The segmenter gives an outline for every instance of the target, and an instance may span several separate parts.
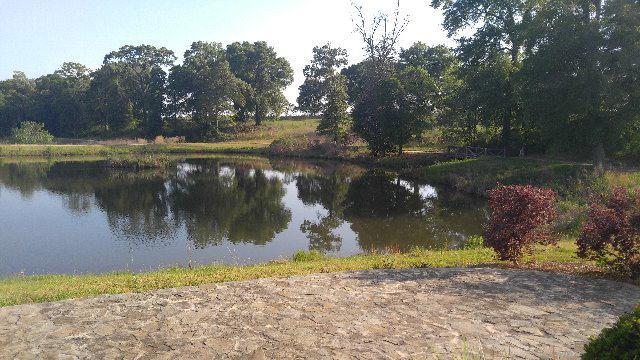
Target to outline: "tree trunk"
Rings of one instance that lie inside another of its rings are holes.
[[[506,153],[510,153],[511,143],[511,111],[508,111],[504,116],[503,120],[502,133],[502,143]]]
[[[599,173],[603,173],[605,169],[605,165],[606,157],[604,146],[602,142],[598,142],[594,150],[594,164],[597,172]]]
[[[510,36],[512,44],[510,51],[511,63],[512,67],[509,71],[507,82],[506,94],[507,98],[507,103],[503,119],[502,130],[502,143],[506,153],[510,153],[511,145],[512,127],[513,117],[515,113],[515,98],[513,82],[514,74],[514,70],[518,64],[519,60],[520,48],[519,40],[514,36]]]
[[[264,117],[261,106],[260,105],[256,105],[254,117],[256,126],[260,126],[261,125],[264,118]]]

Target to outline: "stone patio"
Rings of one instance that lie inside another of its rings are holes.
[[[51,303],[0,308],[0,358],[14,359],[51,358],[159,359],[218,358],[334,358],[338,359],[465,358],[479,355],[485,358],[578,358],[588,338],[611,324],[640,301],[640,288],[630,284],[555,273],[478,268],[474,269],[432,269],[386,270],[317,275],[282,279],[270,279],[156,291],[151,293],[119,295]]]

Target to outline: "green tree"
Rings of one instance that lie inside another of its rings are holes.
[[[359,63],[353,64],[341,70],[341,74],[345,76],[347,87],[348,99],[349,105],[353,106],[362,96],[363,92],[364,92],[365,72],[368,63],[365,59],[365,61]]]
[[[607,147],[614,151],[620,151],[629,158],[636,159],[640,158],[640,2],[630,0],[612,0],[607,2],[604,8],[604,24],[605,43],[604,50],[606,54],[604,72],[605,82],[604,99],[606,104],[605,113],[611,115],[610,121],[616,124],[617,133],[613,136],[608,136]],[[608,127],[605,122],[604,127]]]
[[[132,114],[140,133],[148,137],[154,137],[162,132],[167,73],[164,69],[172,66],[176,58],[173,52],[165,48],[158,48],[148,45],[133,46],[128,45],[106,55],[104,59],[104,66],[115,65],[111,68],[115,73],[119,84],[124,91],[124,95],[131,105]]]
[[[357,82],[361,82],[360,86],[352,88],[352,95],[358,96],[353,102],[353,130],[365,140],[374,155],[384,155],[394,150],[402,153],[404,144],[412,137],[420,134],[425,127],[433,109],[434,82],[426,70],[413,67],[401,69],[397,66],[397,41],[409,22],[400,16],[400,4],[398,0],[395,12],[391,15],[382,13],[369,22],[360,6],[355,6],[359,19],[356,23],[356,29],[361,35],[367,56],[361,67],[353,70]]]
[[[185,52],[183,64],[172,68],[169,80],[173,103],[177,106],[175,110],[181,115],[189,115],[197,125],[199,138],[210,138],[219,131],[219,121],[233,111],[235,105],[241,105],[243,101],[241,90],[245,84],[235,77],[231,70],[222,45],[217,43],[194,42],[190,49]]]
[[[392,151],[402,154],[404,145],[414,137],[421,134],[431,123],[434,106],[432,102],[436,90],[434,82],[425,69],[410,67],[401,71],[397,74],[393,72],[389,73],[386,78],[379,79],[373,88],[369,90],[365,101],[357,102],[353,110],[354,126],[354,131],[366,140],[373,153],[379,155],[384,155]]]
[[[328,81],[335,76],[340,69],[348,63],[346,50],[339,48],[333,48],[330,44],[326,44],[321,47],[314,47],[313,52],[313,59],[311,63],[304,68],[305,82],[299,87],[298,106],[298,110],[311,115],[317,115],[323,113],[329,86]]]
[[[459,51],[461,59],[467,66],[473,68],[481,66],[487,62],[502,61],[504,53],[509,61],[507,80],[504,91],[504,104],[502,104],[501,135],[502,144],[506,147],[512,146],[512,138],[513,124],[519,115],[519,107],[516,78],[521,65],[522,56],[527,40],[529,26],[538,9],[539,0],[432,0],[432,7],[443,10],[444,14],[443,27],[447,30],[450,37],[454,37],[465,31],[474,31],[471,36],[459,38]],[[482,88],[474,88],[468,87],[467,91],[482,91]],[[472,115],[477,109],[472,108],[468,110]]]
[[[240,121],[246,121],[249,116],[253,115],[256,125],[260,125],[269,114],[278,117],[289,104],[283,93],[284,89],[293,82],[293,71],[288,61],[284,58],[278,56],[274,49],[265,42],[234,42],[227,47],[227,57],[233,73],[248,85],[243,92],[245,102],[235,104],[237,113],[236,118]]]
[[[34,81],[30,80],[23,72],[16,71],[11,79],[0,81],[0,136],[6,136],[23,121],[27,121],[33,117],[32,108],[33,95],[36,90]]]
[[[133,108],[133,103],[122,80],[121,73],[126,70],[121,69],[122,65],[118,64],[106,64],[99,69],[92,73],[90,86],[87,92],[87,102],[90,109],[89,117],[91,126],[88,132],[89,135],[104,136],[131,135],[136,131],[136,126]]]
[[[52,134],[58,137],[81,137],[88,128],[88,112],[85,95],[90,83],[90,70],[81,64],[73,63],[64,63],[61,68],[53,73],[41,77],[35,80],[36,90],[33,96],[33,108],[34,118],[39,119]]]
[[[346,79],[343,75],[335,74],[325,80],[326,84],[325,104],[323,104],[323,108],[322,117],[317,129],[320,134],[329,135],[333,137],[334,141],[339,142],[345,137],[349,130],[351,121],[348,111],[348,99]]]
[[[448,125],[456,110],[459,109],[459,101],[463,99],[454,99],[462,84],[460,77],[460,62],[454,53],[450,48],[443,45],[438,45],[432,47],[420,42],[418,42],[406,49],[402,49],[399,56],[399,68],[404,69],[411,67],[418,68],[426,70],[429,75],[433,80],[433,115],[439,124]]]
[[[20,124],[19,127],[12,130],[12,142],[19,144],[48,144],[53,142],[54,138],[45,128],[43,124],[30,121],[25,121]]]
[[[640,124],[640,97],[639,88],[640,40],[640,6],[637,2],[629,0],[591,1],[575,0],[564,0],[550,3],[546,9],[538,14],[531,32],[531,42],[536,51],[524,61],[523,77],[525,81],[524,91],[526,116],[535,125],[548,149],[554,152],[568,152],[579,155],[593,154],[597,163],[603,165],[606,150],[610,153],[622,151],[627,153],[637,147]]]
[[[504,145],[504,138],[500,141],[500,135],[503,130],[504,120],[512,109],[510,104],[509,95],[510,88],[509,79],[511,75],[511,62],[504,53],[495,53],[493,57],[489,58],[481,64],[469,66],[463,65],[457,72],[456,76],[459,82],[453,82],[448,94],[444,99],[444,115],[440,117],[441,124],[445,127],[444,135],[450,142],[462,144],[498,146],[500,142]]]
[[[423,68],[436,80],[442,81],[459,67],[459,61],[451,49],[443,45],[439,45],[431,47],[421,42],[417,42],[407,49],[401,49],[399,57],[399,62],[402,67],[410,67]]]

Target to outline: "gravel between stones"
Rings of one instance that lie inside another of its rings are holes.
[[[480,268],[476,269],[431,269],[385,270],[316,275],[283,279],[270,279],[156,291],[144,294],[131,294],[0,308],[0,358],[14,359],[49,358],[157,359],[220,358],[333,358],[337,359],[458,358],[480,355],[485,358],[578,358],[588,338],[616,321],[621,314],[631,310],[640,299],[640,288],[629,284],[555,273]]]

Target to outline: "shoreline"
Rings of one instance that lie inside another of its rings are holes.
[[[495,260],[493,250],[486,248],[463,250],[435,250],[415,249],[407,253],[385,254],[364,254],[343,258],[332,258],[316,252],[300,252],[294,255],[292,259],[244,266],[221,265],[206,265],[192,268],[176,267],[140,273],[120,272],[102,274],[13,276],[0,278],[0,307],[32,303],[39,303],[111,294],[138,293],[161,289],[267,278],[282,278],[321,273],[332,273],[348,271],[386,269],[473,267],[503,267],[521,269],[540,270],[578,274],[596,274],[600,276],[608,276],[592,262],[577,258],[575,242],[566,240],[561,242],[557,246],[539,247],[535,253],[526,257],[522,263],[517,265]]]

